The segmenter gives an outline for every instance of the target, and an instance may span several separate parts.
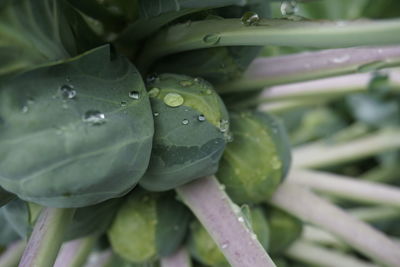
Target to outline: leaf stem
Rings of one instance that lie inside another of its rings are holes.
[[[27,266],[34,267],[52,267],[55,261],[60,248],[64,239],[64,234],[70,222],[75,211],[75,209],[48,208],[43,209],[35,225],[32,233],[30,237],[26,248],[23,254],[19,267],[23,267]]]
[[[270,201],[272,205],[282,209],[291,214],[305,221],[318,226],[332,233],[341,239],[349,245],[358,251],[382,264],[390,266],[400,266],[400,256],[399,251],[400,247],[392,241],[380,231],[376,230],[369,225],[361,221],[350,215],[340,208],[330,203],[324,199],[305,189],[300,186],[288,183],[283,183],[277,190]]]
[[[363,202],[365,203],[390,206],[400,208],[400,188],[394,186],[366,181],[345,176],[325,172],[295,169],[290,172],[287,182],[308,187],[319,192],[345,199]]]
[[[8,246],[6,250],[0,255],[0,266],[3,267],[13,267],[17,265],[20,260],[26,245],[26,242],[21,240],[22,241],[16,241]]]
[[[86,261],[97,239],[97,235],[93,235],[82,238],[74,240],[68,242],[63,244],[55,262],[54,267],[79,267],[83,265]]]
[[[176,189],[178,193],[185,203],[192,211],[212,237],[221,250],[230,264],[234,267],[275,266],[275,265],[258,241],[246,226],[240,219],[234,208],[234,205],[227,195],[223,190],[215,177],[204,177],[180,187]]]
[[[381,47],[361,47],[325,50],[313,52],[306,52],[289,55],[270,57],[261,57],[257,58],[251,63],[246,71],[241,78],[218,86],[218,92],[223,93],[248,90],[251,90],[283,84],[298,82],[352,73],[360,71],[364,68],[368,71],[400,65],[400,46],[383,46]]]
[[[391,129],[386,129],[355,140],[338,144],[329,144],[319,141],[298,147],[293,150],[293,162],[292,166],[296,168],[316,168],[332,166],[345,163],[375,155],[382,152],[395,150],[400,148],[400,130],[396,128]]]
[[[315,266],[335,267],[339,266],[354,267],[378,267],[378,265],[373,264],[369,262],[356,258],[333,249],[330,249],[307,242],[303,240],[298,240],[291,246],[285,251],[286,256],[293,259]]]
[[[187,251],[185,247],[182,247],[173,254],[167,257],[165,257],[161,259],[161,267],[190,267],[192,266],[190,256]]]
[[[347,22],[313,21],[306,20],[302,21],[293,21],[286,19],[263,19],[259,21],[258,26],[244,26],[240,19],[224,19],[222,20],[206,20],[193,22],[189,25],[185,23],[174,25],[160,32],[145,44],[145,49],[142,53],[137,62],[140,69],[145,70],[157,59],[164,56],[185,51],[210,47],[227,46],[262,46],[267,45],[327,48],[333,48],[357,46],[365,46],[398,44],[400,40],[398,33],[400,30],[400,20],[396,19],[376,21],[351,21]]]

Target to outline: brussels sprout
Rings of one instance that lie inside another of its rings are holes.
[[[272,254],[276,254],[280,253],[290,246],[297,238],[299,238],[302,232],[302,227],[303,225],[301,221],[295,217],[281,210],[274,208],[268,208],[267,215],[268,219],[270,228],[270,244],[268,252]]]
[[[76,209],[73,217],[65,236],[66,241],[83,237],[92,234],[99,234],[104,233],[109,226],[116,212],[116,208],[121,200],[119,199],[113,199],[95,205]],[[22,238],[27,238],[31,234],[32,230],[42,208],[42,207],[36,204],[27,202],[17,199],[4,206],[4,213],[6,218],[9,223],[20,236]]]
[[[190,233],[188,241],[188,245],[190,252],[195,259],[201,263],[208,266],[219,267],[229,267],[230,265],[227,261],[222,253],[211,237],[203,226],[196,220],[191,223],[190,228]],[[250,223],[249,227],[252,227],[253,233],[257,238],[265,249],[269,248],[268,247],[269,241],[269,231],[268,222],[264,213],[263,209],[260,207],[251,207],[249,213],[249,217],[247,218]]]
[[[153,131],[153,119],[149,100],[142,79],[134,66],[129,63],[127,59],[111,54],[108,45],[87,52],[81,56],[62,63],[36,69],[20,75],[0,87],[0,186],[27,201],[53,207],[80,207],[95,204],[105,200],[123,195],[133,188],[146,170],[150,156]]]
[[[268,199],[288,172],[291,159],[290,149],[286,133],[282,125],[273,117],[264,113],[253,111],[241,111],[243,112],[231,113],[231,131],[233,135],[233,142],[229,143],[226,148],[220,163],[220,167],[216,175],[219,180],[226,186],[226,191],[236,203],[259,203]]]
[[[0,188],[0,208],[5,205],[13,199],[15,198],[15,195],[12,194],[5,190],[1,187]]]
[[[19,236],[14,230],[8,222],[5,217],[4,212],[4,207],[2,208],[0,208],[0,246],[6,246],[12,242],[20,238],[19,237]]]
[[[140,185],[151,191],[161,191],[171,189],[203,176],[214,174],[218,168],[218,163],[224,149],[229,130],[228,114],[222,101],[209,83],[199,78],[192,78],[183,75],[167,74],[161,74],[152,84],[149,92],[151,103],[155,118],[155,133],[152,152],[149,167],[144,176],[140,181]]]
[[[116,216],[108,232],[108,235],[113,251],[126,260],[134,263],[138,263],[157,260],[157,258],[169,255],[177,249],[183,240],[186,230],[190,214],[184,205],[177,201],[173,192],[159,193],[150,193],[140,190],[134,190],[126,199],[118,211]]]

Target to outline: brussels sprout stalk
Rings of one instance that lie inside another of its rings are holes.
[[[336,267],[336,266],[359,267],[378,267],[378,265],[347,255],[339,251],[332,249],[325,248],[302,240],[298,240],[290,247],[285,251],[285,255],[291,258],[301,262],[317,266]]]
[[[271,57],[257,58],[251,63],[246,71],[241,78],[228,83],[220,84],[217,90],[222,93],[258,89],[262,87],[267,87],[284,84],[311,80],[357,72],[365,70],[365,71],[397,66],[400,64],[400,46],[383,46],[381,47],[369,47],[349,48],[325,50],[321,51],[300,53],[289,55]]]
[[[97,239],[96,235],[86,237],[75,240],[73,240],[63,244],[55,262],[54,267],[79,267],[83,265],[86,261]]]
[[[331,204],[322,198],[299,186],[288,183],[285,183],[279,187],[270,201],[271,204],[305,221],[316,225],[334,234],[356,250],[368,257],[380,263],[390,266],[400,266],[400,261],[399,246],[381,232],[373,228],[367,224],[355,218],[336,206]]]
[[[365,137],[352,141],[331,145],[320,142],[311,143],[297,148],[293,150],[293,167],[300,168],[315,168],[332,166],[351,161],[368,157],[386,151],[394,150],[400,148],[399,129],[394,128],[394,129],[383,130]]]
[[[26,245],[26,241],[15,241],[14,243],[10,244],[7,248],[0,256],[0,266],[5,267],[13,267],[17,265],[22,255]]]
[[[292,172],[288,177],[288,182],[308,187],[316,191],[340,198],[373,204],[390,206],[400,208],[400,190],[398,187],[356,179],[340,175],[323,172],[304,170],[292,170]]]
[[[55,261],[60,248],[64,239],[64,234],[67,229],[69,224],[72,219],[75,209],[46,208],[42,210],[36,223],[18,267],[30,266],[35,267],[52,267]]]
[[[234,267],[275,266],[275,265],[258,241],[242,221],[239,217],[238,212],[235,212],[233,204],[218,182],[215,177],[205,177],[192,182],[177,188],[176,190],[185,203],[192,211],[209,233],[221,250],[230,264]]]
[[[161,267],[190,267],[192,266],[191,262],[190,257],[185,247],[182,247],[173,254],[167,257],[162,258],[161,261]]]
[[[244,25],[240,19],[224,19],[222,20],[208,20],[192,22],[189,26],[185,23],[174,25],[162,31],[146,43],[145,49],[138,60],[139,69],[146,70],[155,60],[164,56],[185,51],[210,47],[229,46],[261,46],[266,45],[311,47],[320,48],[334,48],[355,46],[382,45],[398,44],[400,40],[400,36],[397,34],[400,30],[400,20],[396,19],[376,21],[353,21],[339,23],[328,21],[293,21],[286,19],[274,19],[272,20],[262,19],[258,21],[257,25],[251,26]]]

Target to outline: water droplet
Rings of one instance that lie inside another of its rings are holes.
[[[195,83],[199,83],[203,80],[201,78],[197,77],[196,77],[193,79]]]
[[[293,15],[298,11],[297,2],[295,1],[284,1],[281,3],[280,10],[282,15],[285,16],[289,15]]]
[[[125,101],[121,101],[121,103],[120,103],[122,107],[126,106],[127,104],[127,102]]]
[[[220,131],[224,133],[228,131],[229,127],[229,121],[227,120],[221,120],[220,123],[219,127]]]
[[[27,113],[29,111],[29,107],[26,105],[24,105],[21,110],[23,114],[24,113]]]
[[[258,24],[260,19],[258,14],[254,12],[249,11],[245,13],[244,14],[241,19],[242,23],[246,26],[253,26]]]
[[[257,235],[254,233],[252,233],[251,236],[252,239],[255,240],[257,239]]]
[[[153,113],[154,117],[158,117],[159,116],[159,112],[155,112]]]
[[[217,45],[221,38],[218,34],[207,34],[209,35],[205,35],[203,39],[204,42],[210,44]]]
[[[158,81],[159,78],[157,73],[151,73],[153,74],[149,74],[146,78],[146,82],[147,84],[151,84],[157,81]]]
[[[205,116],[202,114],[198,116],[198,121],[202,122],[206,120]]]
[[[238,219],[239,222],[244,222],[244,218],[241,216],[239,216]]]
[[[209,95],[213,94],[212,93],[212,91],[213,90],[210,89],[206,90],[206,94]]]
[[[338,57],[336,57],[331,60],[333,63],[337,63],[338,64],[347,62],[350,58],[350,55],[346,54],[344,55],[342,55]]]
[[[179,84],[184,87],[188,87],[193,85],[192,81],[188,80],[182,80],[184,81],[180,81]]]
[[[92,125],[100,125],[106,123],[105,114],[95,110],[90,110],[86,112],[83,117],[83,121]]]
[[[61,95],[63,99],[74,99],[76,97],[77,93],[73,88],[73,86],[71,85],[62,85],[60,88]]]
[[[165,95],[164,99],[163,99],[165,104],[171,107],[176,107],[180,106],[184,103],[184,99],[183,98],[180,94],[176,93],[169,93]]]
[[[224,249],[228,248],[229,246],[229,241],[226,241],[222,243],[221,248]]]
[[[380,69],[384,67],[385,67],[386,63],[382,61],[375,61],[363,65],[358,68],[358,71],[361,72],[366,72],[375,71]]]
[[[129,97],[135,100],[138,100],[140,97],[140,93],[137,91],[133,91],[129,92]]]
[[[155,87],[151,89],[148,93],[150,97],[157,97],[159,95],[160,91],[160,89]]]
[[[185,125],[189,124],[189,120],[185,119],[183,119],[182,122],[183,125]]]

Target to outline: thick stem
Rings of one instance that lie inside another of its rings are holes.
[[[267,103],[260,106],[257,108],[261,111],[267,112],[275,114],[279,114],[298,108],[302,107],[315,106],[316,102],[314,99],[307,99],[303,100],[292,100],[275,102],[271,103]],[[319,104],[332,100],[332,98],[323,98],[325,99],[319,98],[321,99],[318,99]]]
[[[54,267],[79,267],[83,265],[86,261],[98,237],[94,235],[95,236],[90,236],[75,240],[73,240],[63,244],[55,262]]]
[[[351,215],[363,221],[368,222],[373,222],[389,220],[400,217],[400,213],[399,209],[395,208],[378,206],[373,206],[375,207],[370,207],[354,208],[347,210]]]
[[[202,224],[217,244],[228,261],[233,267],[276,266],[255,237],[240,218],[238,211],[235,211],[234,205],[218,182],[215,177],[204,177],[180,187],[176,189],[178,193],[185,203],[192,211]]]
[[[146,69],[158,58],[171,54],[196,49],[223,46],[262,46],[267,45],[290,46],[297,46],[323,48],[335,48],[357,46],[387,45],[399,43],[400,20],[394,19],[390,20],[374,21],[331,22],[327,21],[293,21],[285,19],[279,19],[269,20],[263,19],[259,21],[258,26],[247,26],[242,23],[240,19],[225,19],[221,20],[209,20],[192,22],[190,25],[186,24],[178,24],[163,30],[145,44],[146,48],[138,59],[137,63],[142,70]]]
[[[301,239],[306,240],[304,241],[311,242],[326,245],[328,245],[332,247],[341,248],[347,248],[349,247],[335,236],[328,232],[317,227],[310,225],[305,225],[303,228]]]
[[[386,151],[395,150],[400,148],[400,129],[387,129],[353,141],[336,144],[329,144],[322,142],[318,142],[307,144],[293,150],[293,167],[300,168],[315,168],[333,166],[339,164],[346,163],[371,156]]]
[[[75,209],[48,208],[44,208],[39,216],[22,257],[19,267],[24,267],[28,266],[33,267],[52,267],[56,259],[58,253],[63,241],[65,232],[68,227],[74,213]]]
[[[373,264],[369,262],[345,254],[333,249],[328,249],[321,246],[318,246],[302,240],[298,240],[285,251],[285,255],[291,258],[314,266],[335,267],[339,266],[354,267],[378,267],[378,265]]]
[[[257,58],[252,62],[244,74],[241,78],[228,83],[222,84],[218,87],[218,92],[229,92],[258,89],[264,87],[268,87],[276,85],[298,82],[339,75],[363,71],[363,68],[375,70],[377,68],[385,68],[400,65],[400,46],[392,46],[384,47],[364,47],[324,50],[323,51],[309,52],[273,57]]]
[[[343,210],[300,186],[288,183],[283,183],[277,190],[270,201],[273,205],[284,210],[289,213],[305,221],[318,226],[332,233],[341,239],[350,246],[362,253],[366,256],[373,259],[378,262],[390,266],[400,266],[400,247],[382,233],[363,222],[350,215]]]
[[[173,254],[167,257],[165,257],[161,259],[161,267],[190,267],[192,266],[190,256],[187,251],[185,247],[182,247]]]
[[[288,178],[288,182],[308,187],[319,192],[328,194],[337,197],[350,200],[373,204],[390,206],[400,208],[400,188],[383,184],[371,182],[340,175],[325,172],[295,169],[290,172]]]
[[[15,267],[18,263],[20,260],[26,245],[26,241],[16,241],[7,247],[7,248],[0,256],[0,266],[3,267]]]

